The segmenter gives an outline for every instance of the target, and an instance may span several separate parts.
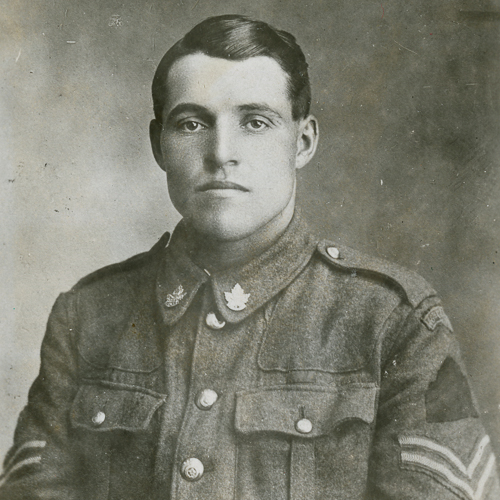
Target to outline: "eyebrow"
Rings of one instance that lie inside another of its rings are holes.
[[[180,103],[173,108],[167,115],[167,123],[172,121],[175,117],[183,113],[195,113],[206,116],[211,114],[208,109],[203,106],[197,104],[191,103]]]
[[[196,113],[201,115],[210,116],[212,115],[206,107],[193,103],[180,103],[173,108],[167,115],[167,123],[172,121],[177,116],[183,113]],[[278,119],[283,119],[280,113],[265,103],[249,103],[237,107],[238,111],[243,112],[262,112],[273,116]]]
[[[268,105],[264,103],[251,103],[247,104],[238,106],[239,111],[252,112],[262,112],[270,114],[279,119],[283,119],[280,113]]]

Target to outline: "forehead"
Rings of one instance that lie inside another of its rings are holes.
[[[173,64],[168,74],[166,87],[168,91],[167,110],[186,102],[198,104],[209,108],[220,109],[252,103],[264,103],[286,114],[291,114],[291,104],[288,94],[288,75],[274,59],[266,56],[260,56],[234,61],[211,57],[200,53],[182,57]]]

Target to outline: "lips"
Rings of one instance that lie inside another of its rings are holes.
[[[213,190],[237,190],[245,192],[249,191],[248,189],[238,184],[232,182],[226,181],[210,181],[198,187],[197,191],[203,192]]]

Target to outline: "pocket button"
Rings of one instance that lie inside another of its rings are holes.
[[[302,418],[295,423],[295,427],[297,431],[298,432],[302,434],[307,434],[311,432],[312,430],[312,424],[310,420],[306,418]]]
[[[104,412],[100,411],[99,411],[92,417],[92,421],[95,426],[100,426],[104,421],[106,417]]]

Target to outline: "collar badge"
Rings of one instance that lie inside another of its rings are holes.
[[[180,302],[186,295],[187,294],[184,290],[182,285],[179,285],[174,291],[172,294],[168,294],[166,298],[165,305],[165,306],[170,308],[173,307],[177,306]]]
[[[227,302],[227,307],[234,311],[240,311],[246,308],[246,304],[251,294],[245,294],[241,286],[237,283],[230,292],[224,292],[225,298]]]

